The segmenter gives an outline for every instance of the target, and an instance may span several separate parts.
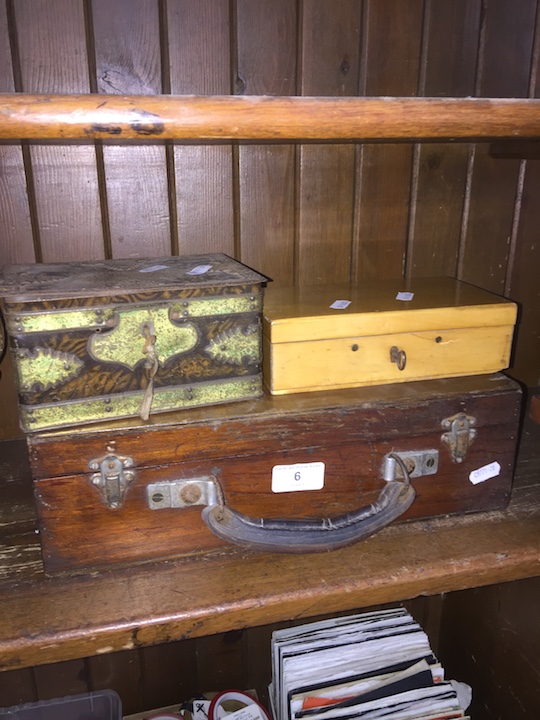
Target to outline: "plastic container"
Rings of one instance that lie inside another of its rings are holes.
[[[122,720],[122,708],[120,698],[116,692],[111,690],[102,690],[83,694],[46,700],[33,703],[29,703],[4,708],[0,708],[0,720]]]

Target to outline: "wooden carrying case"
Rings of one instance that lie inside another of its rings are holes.
[[[119,420],[79,429],[30,434],[28,440],[45,568],[47,572],[72,571],[193,554],[236,543],[255,549],[304,552],[337,548],[366,537],[392,521],[503,508],[509,501],[521,401],[520,387],[510,378],[501,374],[272,397],[151,417],[147,424]]]
[[[311,391],[332,388],[364,386],[424,379],[493,373],[508,368],[517,309],[515,303],[473,286],[447,277],[363,282],[358,285],[326,285],[296,288],[267,287],[265,295],[263,314],[264,380],[271,394]]]
[[[151,413],[255,397],[262,393],[261,318],[263,277],[224,254],[209,255],[98,261],[94,262],[6,266],[0,278],[0,294],[4,296],[5,318],[16,370],[21,426],[26,431],[37,431],[141,414],[144,420]]]

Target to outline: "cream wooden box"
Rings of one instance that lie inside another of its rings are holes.
[[[508,367],[517,312],[515,303],[465,283],[444,277],[404,280],[367,282],[356,285],[323,285],[298,288],[267,287],[263,307],[263,381],[272,394],[280,394],[401,382],[417,380],[493,373]]]

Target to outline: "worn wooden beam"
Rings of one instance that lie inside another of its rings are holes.
[[[540,136],[540,99],[365,97],[185,96],[156,95],[152,96],[0,94],[0,140],[59,140],[110,139],[115,140],[264,140],[271,141],[298,140],[325,141],[406,139],[529,138]]]

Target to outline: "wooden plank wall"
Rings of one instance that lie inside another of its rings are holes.
[[[229,253],[283,285],[447,274],[513,298],[522,305],[513,373],[531,387],[540,385],[540,245],[538,241],[540,173],[539,161],[520,157],[493,158],[489,143],[367,144],[130,144],[0,144],[0,264],[214,252]],[[539,97],[539,37],[538,0],[339,0],[0,0],[0,92],[208,94],[458,96]],[[263,688],[268,679],[269,627],[221,636],[0,674],[0,705],[112,686],[122,693],[126,713],[175,702],[195,691],[235,686]],[[2,362],[0,438],[18,434],[12,370],[9,361]],[[436,634],[438,598],[413,605]]]
[[[540,385],[540,245],[537,241],[539,173],[537,160],[491,157],[489,143],[271,144],[172,145],[36,144],[0,145],[0,264],[212,252],[227,252],[271,277],[276,284],[307,284],[381,277],[447,275],[458,277],[518,301],[522,307],[513,372],[530,387]],[[0,92],[324,95],[467,96],[521,97],[538,96],[538,0],[454,0],[450,4],[426,0],[215,0],[0,0]],[[0,387],[5,403],[0,438],[18,434],[12,369],[6,360]]]

